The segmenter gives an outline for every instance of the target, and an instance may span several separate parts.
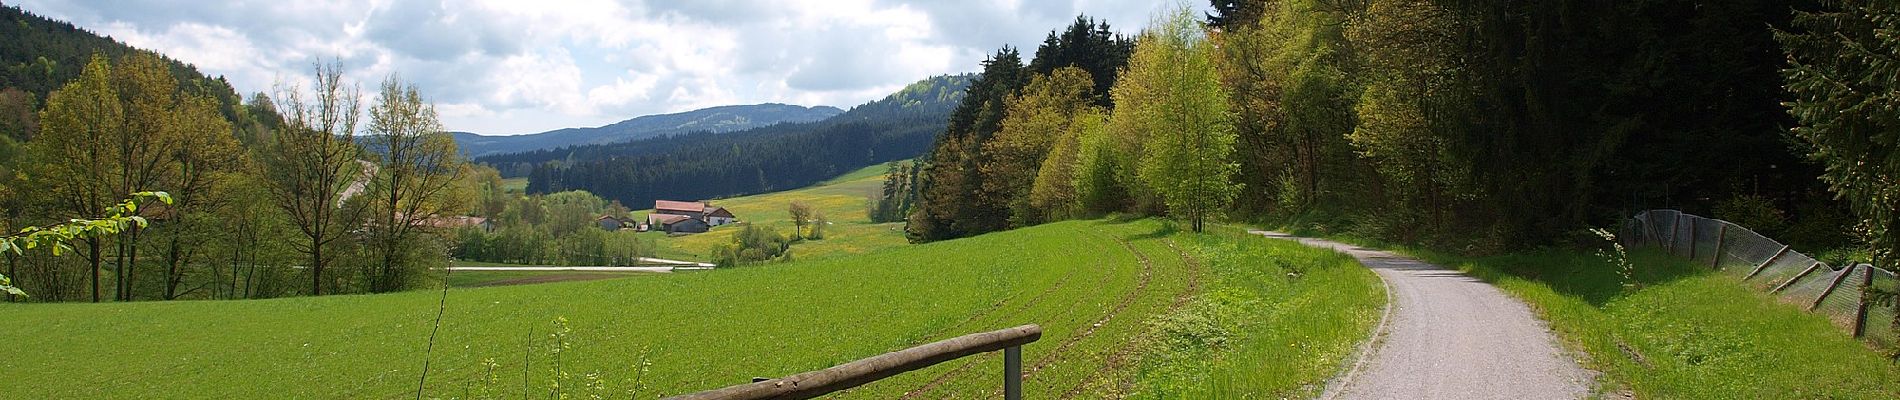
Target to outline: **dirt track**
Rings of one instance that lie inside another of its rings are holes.
[[[1269,237],[1298,241],[1309,246],[1335,249],[1352,255],[1383,278],[1392,301],[1373,348],[1331,387],[1322,398],[1367,399],[1575,399],[1589,396],[1593,375],[1558,347],[1553,334],[1524,304],[1492,286],[1454,270],[1383,252],[1320,239],[1300,238],[1274,232],[1253,231]]]

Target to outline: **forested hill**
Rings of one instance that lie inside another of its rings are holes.
[[[796,188],[816,183],[841,173],[884,162],[915,157],[927,149],[944,126],[950,111],[963,97],[972,75],[935,76],[911,85],[883,99],[855,107],[842,114],[819,122],[782,124],[723,134],[693,133],[607,145],[593,145],[476,158],[477,162],[493,165],[509,176],[528,175],[530,193],[545,193],[581,189],[634,207],[658,199],[698,200]]]
[[[841,114],[844,110],[828,106],[806,107],[795,105],[769,104],[721,106],[678,113],[642,116],[603,126],[586,128],[568,128],[533,134],[513,136],[488,136],[465,132],[455,132],[455,138],[461,150],[472,157],[594,144],[609,144],[686,133],[700,132],[723,133],[783,123],[808,122],[821,120]]]
[[[133,47],[75,26],[68,22],[52,20],[11,5],[0,6],[0,68],[0,104],[0,110],[15,110],[14,102],[28,102],[17,109],[34,110],[47,98],[48,93],[78,76],[91,57],[97,53],[114,61],[134,52],[157,53]],[[193,66],[158,54],[166,62],[184,90],[209,94],[220,100],[222,112],[230,119],[234,107],[242,100],[222,77],[207,77]],[[6,115],[5,129],[12,134],[15,115]]]

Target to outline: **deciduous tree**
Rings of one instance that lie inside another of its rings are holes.
[[[302,236],[292,247],[308,257],[304,266],[310,273],[310,295],[321,295],[325,286],[324,271],[336,254],[327,250],[352,228],[345,222],[357,219],[357,209],[344,207],[344,196],[359,194],[368,183],[358,156],[356,141],[357,124],[361,113],[359,89],[343,81],[341,65],[319,65],[315,67],[310,93],[305,93],[288,84],[279,83],[273,102],[284,117],[284,124],[274,133],[262,160],[272,198]]]
[[[1125,142],[1146,142],[1139,154],[1136,174],[1140,182],[1164,201],[1169,215],[1189,221],[1192,231],[1201,232],[1206,220],[1218,216],[1229,204],[1239,187],[1231,181],[1238,166],[1233,160],[1235,134],[1226,94],[1221,86],[1211,58],[1213,49],[1195,18],[1184,9],[1170,13],[1144,33],[1139,40],[1128,68],[1114,90],[1116,109],[1112,121],[1114,133],[1143,139],[1119,138]]]
[[[79,77],[49,95],[46,108],[41,111],[42,130],[40,136],[30,144],[36,158],[40,160],[31,176],[35,179],[33,186],[44,188],[62,217],[79,218],[106,208],[115,195],[109,184],[118,159],[103,140],[121,132],[124,113],[118,96],[111,82],[110,63],[104,56],[94,56]],[[100,302],[102,266],[104,258],[104,237],[86,235],[84,256],[90,267],[92,301]]]
[[[370,291],[385,292],[402,290],[414,277],[420,263],[402,256],[411,253],[407,248],[422,246],[429,229],[428,219],[463,210],[466,196],[454,190],[456,181],[465,168],[452,137],[443,130],[433,106],[423,98],[414,85],[406,85],[397,75],[392,75],[383,82],[375,105],[371,106],[367,145],[381,151],[369,191],[374,202],[375,222],[369,225],[369,239],[380,261],[368,276]]]

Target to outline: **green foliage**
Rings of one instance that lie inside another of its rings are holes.
[[[1048,161],[1060,145],[1072,146],[1076,128],[1071,125],[1080,114],[1101,112],[1092,103],[1096,97],[1091,90],[1092,83],[1087,72],[1075,67],[1064,67],[1046,75],[1035,75],[1021,93],[1008,97],[1005,117],[1001,122],[1001,129],[989,140],[983,143],[981,150],[990,161],[980,166],[984,185],[982,195],[992,202],[1008,206],[1010,226],[1017,227],[1047,222],[1051,213],[1064,211],[1071,206],[1066,202],[1045,201],[1040,204],[1032,200],[1033,191],[1040,181],[1045,197],[1061,197],[1057,192],[1072,191],[1058,186],[1072,183],[1070,177],[1057,169],[1071,164],[1072,159],[1051,166]],[[1046,170],[1051,176],[1047,179],[1040,179]]]
[[[441,263],[442,251],[434,251],[446,235],[430,224],[444,215],[465,208],[469,194],[457,193],[457,180],[464,170],[459,151],[451,136],[444,131],[432,103],[425,100],[413,84],[406,85],[398,76],[392,75],[383,82],[375,103],[369,109],[370,120],[365,145],[380,152],[371,158],[377,161],[364,194],[371,199],[368,206],[373,216],[367,226],[366,248],[375,262],[365,269],[368,289],[372,292],[390,292],[408,289],[417,276],[426,275],[428,265]]]
[[[104,210],[100,217],[92,219],[77,218],[58,224],[43,227],[29,226],[15,232],[0,235],[0,253],[10,252],[16,255],[22,255],[28,250],[46,247],[54,257],[73,250],[69,243],[75,239],[90,238],[95,239],[117,234],[126,230],[146,227],[150,222],[138,214],[139,202],[146,199],[154,199],[166,205],[174,204],[171,195],[165,192],[136,192],[127,199]],[[0,274],[0,290],[11,295],[27,295],[23,291],[13,286],[10,278]]]
[[[631,230],[605,231],[595,223],[600,216],[628,217],[627,210],[585,191],[568,191],[546,195],[524,195],[517,193],[502,193],[493,201],[501,204],[503,211],[490,215],[487,221],[492,228],[477,226],[463,227],[454,231],[452,254],[457,260],[526,265],[615,266],[634,265],[637,258],[655,255],[654,243]]]
[[[794,229],[792,233],[792,241],[801,240],[805,238],[804,230],[806,226],[812,225],[815,217],[815,211],[812,206],[806,203],[798,201],[788,203],[787,213],[789,214],[794,225]]]
[[[151,51],[137,48],[62,21],[52,20],[27,11],[14,4],[0,5],[0,36],[10,39],[0,43],[0,88],[14,88],[41,99],[49,98],[50,93],[81,76],[90,59],[99,56],[114,60],[136,55],[163,57]],[[224,78],[207,76],[196,68],[181,61],[165,58],[161,68],[186,87],[189,93],[215,99],[221,111],[235,110],[241,100]]]
[[[724,267],[751,265],[773,260],[787,254],[790,246],[797,238],[787,238],[773,228],[746,223],[739,232],[732,236],[731,242],[714,248],[715,264]]]
[[[984,189],[982,166],[988,163],[988,155],[981,152],[983,144],[999,131],[1006,112],[1007,99],[1029,80],[1030,74],[1022,63],[1020,52],[1005,46],[983,62],[983,71],[971,85],[967,94],[951,113],[946,128],[923,158],[921,188],[918,202],[906,225],[907,234],[914,243],[954,238],[1002,229],[1008,222],[1007,208],[990,196],[970,196]]]
[[[1112,34],[1107,24],[1081,15],[1067,28],[1052,31],[1026,67],[1018,50],[1006,46],[983,62],[983,71],[952,115],[946,129],[922,160],[919,200],[905,227],[913,243],[967,236],[1047,221],[1050,214],[1067,215],[1070,208],[1046,200],[1040,206],[1029,200],[1053,146],[1074,140],[1079,150],[1080,138],[1068,139],[1072,118],[1090,108],[1111,106],[1108,88],[1116,86],[1134,44],[1130,39]],[[1045,196],[1062,197],[1060,164],[1043,185]],[[1044,77],[1043,86],[1032,88],[1038,76]]]
[[[1889,270],[1900,269],[1900,196],[1900,121],[1892,111],[1900,100],[1891,94],[1900,86],[1894,59],[1900,52],[1900,42],[1887,32],[1900,28],[1900,19],[1894,16],[1900,7],[1890,2],[1866,1],[1825,1],[1819,9],[1797,13],[1793,30],[1777,34],[1791,64],[1783,73],[1794,100],[1787,103],[1788,112],[1801,124],[1792,130],[1810,159],[1826,168],[1820,177],[1836,195],[1850,205],[1860,220],[1859,233],[1873,248],[1876,264]]]
[[[1769,237],[1778,237],[1789,224],[1787,215],[1769,199],[1763,196],[1755,195],[1738,195],[1717,204],[1714,209],[1714,214],[1716,218],[1728,221],[1748,228]]]
[[[911,211],[917,199],[918,161],[893,161],[886,164],[881,190],[873,195],[867,208],[868,219],[874,223],[897,222],[904,221]]]
[[[325,269],[336,257],[340,242],[360,219],[364,209],[362,196],[343,196],[346,191],[356,195],[363,189],[359,184],[365,173],[355,141],[361,105],[360,91],[352,84],[343,82],[341,64],[315,66],[311,92],[306,93],[293,86],[279,84],[273,98],[284,118],[259,160],[264,166],[266,187],[277,205],[297,229],[300,237],[296,250],[306,256],[311,280],[308,294],[321,295],[326,286],[335,287],[337,280],[324,278]]]
[[[1213,48],[1188,10],[1171,11],[1158,25],[1144,32],[1125,72],[1113,95],[1118,106],[1111,120],[1111,132],[1130,135],[1119,140],[1147,142],[1139,156],[1136,175],[1144,186],[1164,200],[1170,215],[1190,221],[1192,230],[1200,233],[1206,220],[1216,218],[1227,208],[1239,188],[1231,181],[1239,166],[1232,160],[1236,136],[1224,89],[1220,85],[1210,54]]]

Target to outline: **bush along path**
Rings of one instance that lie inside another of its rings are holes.
[[[1490,285],[1455,270],[1383,252],[1321,239],[1301,238],[1275,232],[1250,231],[1265,236],[1296,241],[1309,246],[1334,249],[1350,254],[1385,280],[1392,302],[1372,348],[1325,393],[1324,398],[1359,399],[1574,399],[1589,396],[1594,376],[1561,350],[1547,326],[1535,317],[1526,305]]]

